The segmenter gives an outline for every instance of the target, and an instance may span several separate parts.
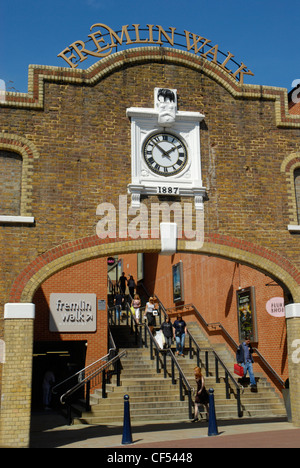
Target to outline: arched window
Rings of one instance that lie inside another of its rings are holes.
[[[20,215],[21,198],[22,176],[22,156],[14,152],[2,150],[0,150],[0,215],[9,215],[16,216]]]
[[[300,225],[300,168],[296,168],[294,171],[294,183],[295,189],[296,205],[297,211],[298,225]]]

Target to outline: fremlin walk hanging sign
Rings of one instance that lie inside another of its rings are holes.
[[[147,28],[140,28],[140,24],[126,25],[122,26],[121,30],[115,31],[107,25],[100,23],[96,23],[90,27],[91,34],[88,35],[89,39],[85,41],[79,40],[75,41],[58,54],[71,68],[76,68],[80,62],[84,61],[90,56],[101,59],[108,56],[117,51],[117,46],[132,47],[139,45],[147,46],[152,45],[174,47],[180,47],[217,65],[231,76],[237,81],[243,84],[245,75],[255,76],[243,63],[240,64],[234,60],[234,56],[230,51],[226,54],[221,52],[218,45],[211,45],[211,40],[205,38],[185,30],[183,34],[177,33],[175,27],[169,27],[169,32],[159,25],[147,25]]]

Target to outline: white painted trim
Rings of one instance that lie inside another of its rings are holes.
[[[177,250],[177,238],[178,232],[176,223],[170,223],[164,222],[160,224],[161,246],[161,254],[164,255],[173,255]]]
[[[34,319],[35,317],[35,304],[31,303],[7,303],[4,307],[4,319]]]
[[[285,307],[285,311],[286,319],[293,318],[300,318],[300,303],[291,303],[293,304],[289,304]]]
[[[288,225],[288,227],[287,227],[289,231],[299,231],[300,233],[300,225]]]
[[[20,223],[33,224],[35,220],[35,218],[34,217],[24,216],[16,216],[0,215],[0,223]]]

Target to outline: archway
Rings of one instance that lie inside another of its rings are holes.
[[[101,257],[108,257],[116,254],[144,252],[152,253],[158,253],[162,250],[160,240],[128,240],[113,242],[108,238],[101,242],[97,236],[93,236],[61,245],[43,254],[30,264],[19,276],[15,282],[10,295],[10,302],[20,306],[26,306],[32,302],[34,294],[42,283],[56,273],[76,264]],[[298,273],[292,265],[283,258],[264,248],[224,236],[216,236],[206,239],[201,250],[196,252],[187,249],[185,240],[178,240],[178,252],[189,252],[214,256],[244,264],[261,271],[277,281],[290,293],[294,301],[299,301],[299,286],[297,280]],[[23,319],[21,312],[16,321],[8,320],[5,338],[8,350],[6,364],[3,377],[3,393],[9,394],[15,382],[9,377],[9,372],[14,374],[16,366],[16,355],[8,351],[14,348],[17,334],[24,335],[24,328],[26,328],[26,340],[28,347],[22,349],[22,356],[24,360],[24,352],[28,357],[26,366],[24,370],[23,381],[28,383],[31,389],[32,368],[28,363],[32,362],[33,330],[33,320]],[[9,401],[5,401],[3,405],[2,432],[10,423],[12,409]],[[25,399],[22,395],[24,406],[24,412],[27,416],[24,423],[25,431],[28,423],[28,435],[30,424],[31,392],[30,391]]]
[[[110,239],[100,240],[96,235],[64,244],[46,252],[32,262],[17,278],[12,288],[10,296],[10,302],[31,302],[34,294],[40,284],[53,274],[72,265],[91,259],[99,257],[106,257],[124,253],[151,252],[159,253],[161,249],[160,239],[144,239],[116,241]],[[300,272],[286,259],[272,251],[245,241],[227,236],[212,235],[205,240],[201,250],[195,251],[186,248],[186,240],[178,240],[177,252],[188,252],[214,256],[230,260],[247,265],[264,273],[280,283],[290,294],[293,302],[300,302]]]

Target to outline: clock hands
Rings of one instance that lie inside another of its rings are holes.
[[[143,146],[144,159],[151,171],[160,176],[174,176],[183,171],[188,161],[187,150],[183,141],[174,135],[166,133],[157,132],[156,134],[149,136]]]
[[[167,151],[166,151],[162,148],[159,146],[157,142],[153,142],[156,147],[162,152],[162,156],[165,157],[167,157],[170,161],[171,159],[169,152],[170,153],[176,149],[176,146],[175,146],[169,150]]]

